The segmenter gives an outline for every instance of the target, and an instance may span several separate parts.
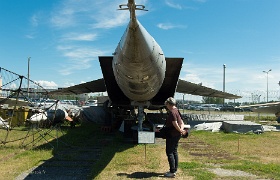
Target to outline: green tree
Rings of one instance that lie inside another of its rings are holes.
[[[209,104],[223,104],[223,98],[213,97],[203,97],[202,99],[202,103]]]

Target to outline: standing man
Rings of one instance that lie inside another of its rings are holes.
[[[169,112],[166,121],[166,127],[170,129],[170,136],[166,138],[166,154],[168,159],[170,170],[163,176],[168,177],[175,177],[177,171],[178,165],[178,153],[177,149],[178,147],[178,143],[181,137],[181,135],[185,135],[187,133],[184,129],[184,123],[176,106],[176,101],[173,97],[169,97],[165,102],[165,104]]]

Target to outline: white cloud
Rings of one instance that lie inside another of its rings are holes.
[[[207,2],[207,0],[192,0],[195,2],[203,3]]]
[[[82,59],[93,58],[104,54],[104,52],[100,50],[92,48],[82,47],[68,47],[70,46],[65,47],[61,46],[57,49],[63,50],[63,56],[67,57],[71,59]]]
[[[40,80],[35,82],[37,83],[46,89],[56,89],[58,86],[54,81],[50,81]]]
[[[59,28],[63,28],[74,27],[83,25],[87,24],[94,28],[111,28],[123,25],[127,21],[128,17],[129,11],[117,11],[118,6],[120,2],[108,0],[99,1],[91,0],[86,0],[76,1],[73,0],[69,1],[65,1],[52,12],[50,21],[53,26]]]
[[[97,57],[102,55],[107,54],[107,52],[90,47],[86,47],[68,46],[58,46],[57,49],[63,54],[61,55],[65,57],[69,60],[68,61],[67,63],[61,64],[61,68],[59,70],[60,74],[65,75],[69,75],[78,70],[81,70],[86,69],[91,67],[90,61],[97,59]]]
[[[108,13],[108,15],[101,16],[97,16],[96,18],[97,22],[91,25],[93,26],[90,27],[95,28],[103,28],[108,29],[113,28],[119,26],[121,26],[127,23],[129,19],[128,12],[126,11],[119,11],[119,13],[118,14],[114,13]]]
[[[12,84],[8,84],[4,87],[7,89],[16,89],[20,86],[15,83],[10,83]],[[2,85],[1,84],[1,86],[2,86]],[[4,85],[3,84],[3,86],[4,86]]]
[[[30,20],[31,24],[33,27],[37,27],[38,25],[38,15],[36,14],[34,14],[31,18]]]
[[[96,40],[97,36],[97,34],[95,33],[86,33],[82,34],[78,33],[70,33],[63,35],[62,40],[65,41],[92,41]]]
[[[42,12],[38,12],[34,14],[29,18],[29,20],[30,24],[28,25],[30,25],[27,33],[25,36],[25,38],[30,39],[35,39],[37,37],[38,31],[37,29],[41,22],[43,18],[43,14]]]
[[[36,37],[32,34],[26,34],[25,37],[29,39],[34,39]]]
[[[175,27],[171,24],[167,24],[161,23],[156,26],[159,27],[161,29],[162,29],[166,30],[171,29]]]
[[[170,0],[166,0],[165,2],[168,6],[176,9],[180,9],[181,11],[182,7],[180,4],[177,3],[174,3],[174,2]]]
[[[61,87],[67,87],[74,86],[76,84],[69,82],[65,82],[63,86]]]
[[[58,5],[56,9],[51,13],[50,22],[52,25],[53,26],[59,28],[65,28],[70,27],[76,25],[75,13],[76,13],[81,11],[77,5],[77,7],[75,10],[74,6],[75,6],[73,2],[69,1],[68,3],[65,2],[60,5]]]
[[[177,28],[187,28],[187,26],[180,25],[176,25],[169,23],[159,23],[157,26],[158,28],[166,30]]]
[[[185,67],[187,68],[182,68],[181,75],[182,75],[181,79],[197,84],[201,84],[200,83],[204,86],[210,87],[211,88],[215,88],[217,89],[217,87],[215,87],[215,85],[217,82],[216,74],[211,73],[209,72],[214,72],[208,68],[203,67],[199,67],[193,68],[189,65]]]

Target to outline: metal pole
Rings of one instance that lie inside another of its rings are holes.
[[[280,88],[280,80],[278,84]],[[280,99],[280,93],[278,99],[279,101]]]
[[[27,73],[28,78],[28,82],[26,83],[28,83],[27,88],[27,96],[29,99],[29,86],[30,72],[30,58],[32,57],[28,57],[28,75]]]
[[[223,92],[225,92],[225,72],[226,64],[223,64]],[[225,99],[223,97],[223,105],[225,103]]]
[[[273,70],[271,69],[267,71],[262,71],[267,74],[267,103],[268,101],[268,73]]]
[[[184,98],[185,94],[183,94],[183,115],[184,113],[185,107],[184,102]]]
[[[267,103],[268,101],[268,71],[267,73]]]

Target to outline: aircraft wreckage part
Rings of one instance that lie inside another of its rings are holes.
[[[269,132],[273,131],[276,132],[280,131],[280,127],[274,126],[264,125],[256,124],[252,122],[244,121],[227,121],[225,122],[210,122],[197,124],[193,126],[193,129],[196,130],[201,130],[214,132],[218,132],[222,130],[226,132],[243,133],[253,132],[258,134],[264,132]]]
[[[111,118],[110,114],[105,111],[103,106],[90,106],[92,107],[83,108],[82,114],[85,119],[85,120],[99,124],[104,125],[110,126],[111,124]]]
[[[219,132],[221,128],[222,124],[222,122],[213,122],[211,123],[203,123],[195,125],[194,128],[196,130],[202,130],[214,132]]]
[[[264,130],[261,124],[253,123],[255,122],[245,121],[224,121],[222,127],[222,128],[225,132],[232,133],[230,132],[245,133],[251,132],[258,133],[263,133],[264,131]]]
[[[280,112],[280,104],[277,104],[273,105],[268,105],[264,107],[252,108],[253,113],[254,112],[263,113],[268,113],[275,114],[276,112]]]
[[[187,122],[192,121],[235,121],[239,120],[240,121],[244,120],[244,115],[239,115],[229,114],[231,115],[225,114],[215,114],[217,115],[211,114],[183,114],[183,120],[184,118]]]
[[[275,126],[269,125],[262,125],[263,128],[265,132],[269,132],[273,131],[277,132],[275,131],[280,131],[280,126],[274,125]]]

